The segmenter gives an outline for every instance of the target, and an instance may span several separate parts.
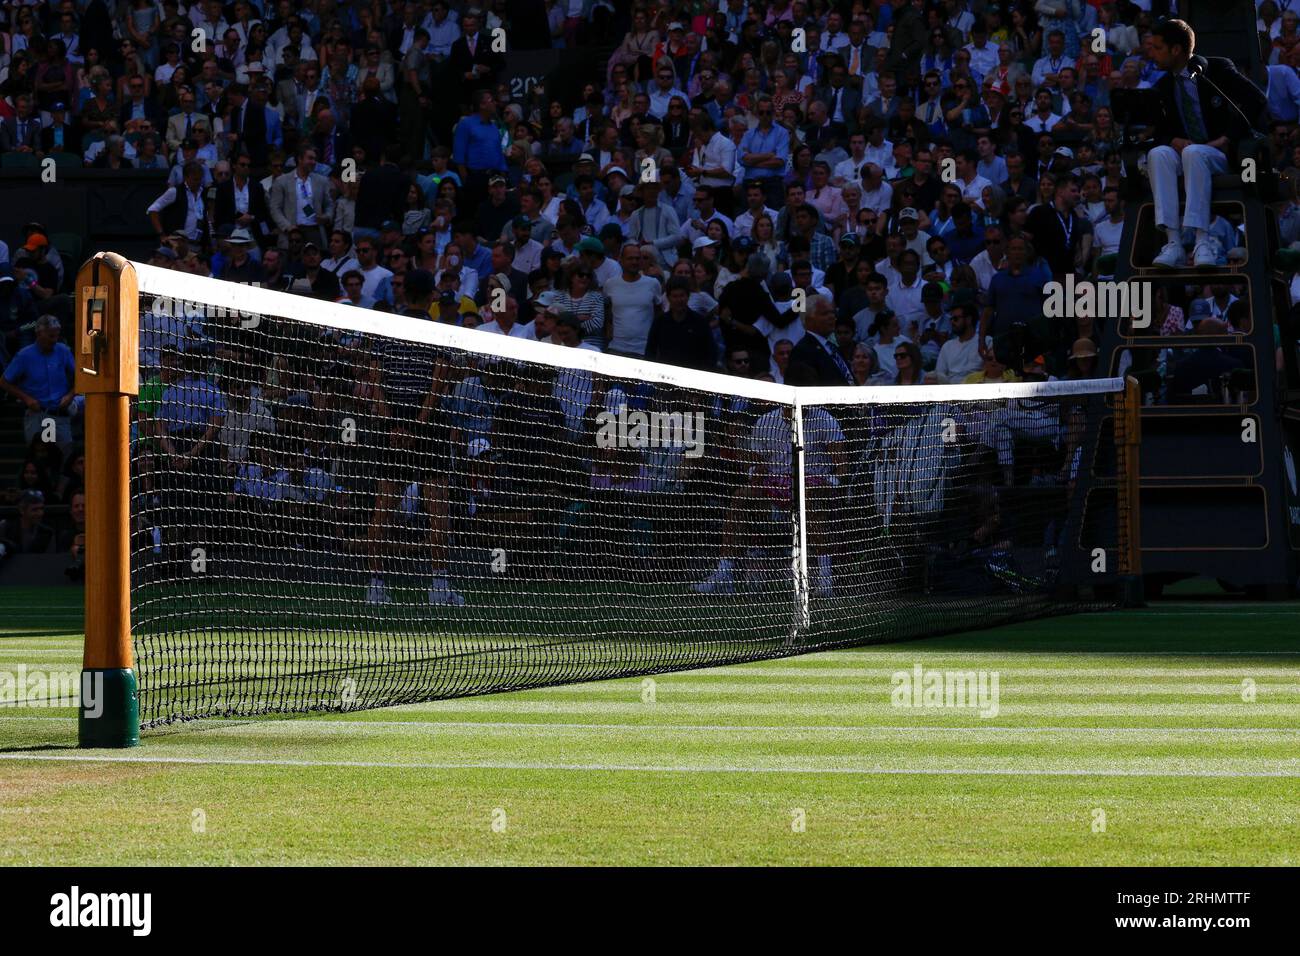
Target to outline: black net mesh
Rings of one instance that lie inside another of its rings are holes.
[[[556,364],[557,346],[535,345],[536,361],[497,357],[485,332],[483,352],[401,338],[414,320],[385,316],[396,336],[330,327],[311,320],[312,301],[286,297],[279,314],[250,316],[163,300],[141,295],[141,378],[131,454],[132,609],[142,720],[146,726],[193,718],[365,708],[786,655],[829,646],[915,637],[1082,606],[1063,592],[1062,564],[1091,535],[1115,546],[1114,506],[1089,522],[1071,491],[1074,469],[1096,465],[1082,450],[1115,443],[1105,395],[988,402],[918,401],[901,404],[816,404],[803,409],[803,456],[793,449],[790,404],[729,393],[726,378],[691,373],[693,388]]]

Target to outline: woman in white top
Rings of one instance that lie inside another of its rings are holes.
[[[541,191],[540,216],[555,226],[558,222],[561,210],[561,204],[564,197],[555,193],[552,177],[544,171],[535,176],[533,183]]]
[[[774,222],[770,216],[762,214],[754,220],[751,236],[754,242],[753,253],[761,254],[768,260],[769,270],[774,271],[784,267],[784,262],[781,252],[781,244],[776,240]]]

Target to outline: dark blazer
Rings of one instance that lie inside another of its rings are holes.
[[[380,163],[361,177],[356,203],[356,213],[355,226],[377,229],[388,219],[401,223],[405,212],[407,192],[412,180],[395,163]]]
[[[448,59],[457,80],[464,83],[464,74],[469,72],[474,65],[486,65],[490,71],[487,75],[476,78],[474,86],[489,86],[494,84],[497,74],[504,69],[506,62],[503,54],[491,52],[492,37],[486,30],[480,29],[476,39],[476,49],[471,57],[466,39],[463,35],[454,42],[451,48]]]
[[[344,159],[352,157],[352,146],[351,137],[347,131],[340,129],[336,126],[327,136],[332,142],[332,160],[329,164],[332,172],[337,170]],[[327,134],[315,133],[310,138],[310,143],[317,149],[317,158],[319,162],[326,163],[326,146]]]
[[[41,123],[39,117],[34,115],[27,119],[23,141],[19,143],[18,130],[18,122],[16,116],[7,118],[0,122],[0,151],[10,151],[24,145],[35,151],[40,148]]]
[[[1203,119],[1210,141],[1224,135],[1230,140],[1226,153],[1232,165],[1239,141],[1250,138],[1250,127],[1231,104],[1235,104],[1245,116],[1257,124],[1267,105],[1267,96],[1227,58],[1194,56],[1190,60],[1203,72],[1194,78]],[[1186,138],[1187,134],[1174,88],[1175,76],[1167,72],[1155,83],[1160,108],[1155,123],[1157,142],[1168,143],[1174,138]]]
[[[167,117],[155,101],[151,97],[146,97],[143,103],[145,116],[151,123],[155,131],[162,135],[166,132]],[[133,104],[128,98],[119,110],[118,119],[119,129],[125,129],[126,125],[132,118]]]
[[[249,196],[249,213],[255,217],[256,223],[252,233],[260,242],[266,239],[261,227],[264,222],[268,228],[273,225],[265,192],[257,179],[250,177],[248,182]],[[238,215],[235,204],[235,190],[233,176],[224,182],[217,188],[213,213],[213,219],[216,226],[227,224],[233,225]]]
[[[242,110],[232,109],[228,127],[228,131],[239,133],[238,145],[247,151],[254,167],[259,168],[265,167],[269,161],[268,125],[266,115],[269,107],[260,108],[249,98]]]
[[[350,131],[356,143],[365,148],[368,160],[375,161],[379,152],[398,125],[398,111],[396,106],[380,95],[363,97],[352,109]]]
[[[810,366],[818,375],[818,384],[826,386],[854,385],[851,375],[845,376],[840,370],[830,355],[812,334],[805,334],[793,348],[790,357],[790,363],[800,362]]]
[[[81,136],[75,125],[63,123],[63,151],[77,153],[81,152],[80,146]],[[55,127],[52,125],[43,129],[40,134],[40,151],[47,154],[53,151],[54,147]]]
[[[862,101],[861,91],[846,83],[841,96],[841,106],[844,123],[852,133],[856,128],[856,112]],[[834,107],[834,92],[830,84],[814,87],[814,98],[826,103],[828,115],[833,117]]]

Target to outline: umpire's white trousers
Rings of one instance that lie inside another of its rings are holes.
[[[1172,146],[1164,145],[1153,148],[1147,153],[1147,168],[1154,200],[1156,223],[1159,227],[1178,230],[1183,227],[1195,229],[1207,229],[1212,218],[1211,209],[1212,176],[1226,172],[1228,159],[1219,149],[1201,144],[1192,144],[1185,147],[1180,155]],[[1178,196],[1178,179],[1181,175],[1184,179],[1186,196],[1185,212],[1180,223]]]

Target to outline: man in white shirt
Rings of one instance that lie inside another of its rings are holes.
[[[893,166],[894,144],[885,138],[885,122],[880,119],[871,124],[867,136],[867,142],[864,148],[864,155],[867,161],[880,166],[882,170],[888,170]]]
[[[512,337],[527,338],[532,338],[529,327],[517,323],[518,307],[516,299],[511,296],[506,296],[501,312],[491,312],[486,309],[484,314],[491,315],[491,319],[482,323],[477,327],[479,331]]]
[[[445,0],[435,0],[430,13],[424,20],[422,25],[429,34],[430,38],[426,53],[438,61],[445,59],[450,53],[452,44],[460,37],[461,31]],[[403,54],[410,48],[408,44]]]
[[[922,262],[927,261],[928,257],[926,246],[930,236],[919,231],[919,213],[914,207],[905,207],[899,211],[898,220],[898,229],[905,242],[905,247],[915,252]]]
[[[702,111],[691,123],[693,134],[693,145],[686,158],[686,164],[681,170],[699,184],[712,188],[715,203],[723,213],[730,213],[734,208],[732,188],[736,163],[736,144],[726,135],[716,130],[714,122],[708,113]]]
[[[517,215],[511,222],[511,229],[516,252],[514,266],[526,275],[540,267],[542,254],[544,250],[543,245],[531,237],[531,224],[527,217]]]
[[[985,248],[970,260],[970,265],[976,276],[981,293],[986,293],[993,277],[998,270],[1005,254],[1005,237],[1001,227],[996,225],[985,228]]]
[[[843,29],[843,15],[837,10],[833,10],[827,15],[826,24],[826,30],[821,39],[820,48],[822,52],[837,52],[850,44],[850,37]]]
[[[1050,132],[1063,118],[1059,115],[1053,112],[1053,101],[1051,91],[1045,87],[1040,87],[1035,94],[1035,110],[1024,118],[1024,125],[1036,133]]]
[[[996,47],[988,43],[987,31],[982,21],[974,25],[971,31],[972,42],[963,48],[970,54],[970,64],[972,71],[980,76],[986,76],[998,66],[998,55]]]
[[[919,274],[920,258],[913,249],[904,249],[898,258],[898,276],[892,284],[886,300],[887,305],[903,322],[909,319],[922,309],[922,292],[926,283]],[[904,328],[904,334],[908,334],[908,330]]]
[[[360,269],[364,279],[362,294],[375,300],[392,301],[391,282],[393,273],[383,266],[378,264],[378,250],[375,240],[367,238],[356,241],[355,248]]]
[[[1106,215],[1094,224],[1093,232],[1095,246],[1099,255],[1105,255],[1118,252],[1123,230],[1125,215],[1124,206],[1117,187],[1112,186],[1104,190],[1103,203]]]
[[[980,354],[976,323],[969,303],[959,301],[949,307],[949,320],[952,334],[940,349],[934,372],[934,380],[939,384],[960,384],[970,374],[980,371],[983,366],[983,360]]]
[[[606,281],[602,290],[609,300],[610,307],[606,322],[609,352],[643,359],[650,331],[662,290],[658,280],[641,273],[641,253],[638,244],[628,243],[622,247],[620,255],[621,274]]]
[[[849,140],[850,156],[836,165],[833,171],[831,180],[834,185],[842,187],[846,182],[860,182],[862,168],[869,160],[866,153],[867,142],[866,135],[859,131],[850,135]]]
[[[869,161],[862,169],[862,196],[861,205],[882,214],[889,210],[892,199],[892,188],[883,178],[883,171],[880,165]]]
[[[972,147],[957,152],[956,161],[957,180],[955,184],[961,191],[963,200],[973,206],[983,209],[983,190],[992,183],[978,174],[978,153]]]
[[[1054,86],[1060,70],[1065,67],[1075,65],[1065,54],[1065,37],[1062,31],[1052,30],[1047,37],[1047,52],[1035,62],[1031,74],[1035,87]]]
[[[736,239],[743,236],[751,236],[755,219],[767,214],[775,225],[779,213],[765,205],[766,192],[762,182],[757,180],[750,180],[745,183],[745,194],[746,208],[734,221]]]
[[[181,185],[168,187],[159,198],[149,206],[147,211],[159,237],[178,228],[192,241],[200,241],[207,229],[207,218],[203,194],[203,165],[195,161],[190,161],[183,166],[183,181]],[[169,212],[164,223],[164,211],[178,202],[182,203],[183,211]]]

